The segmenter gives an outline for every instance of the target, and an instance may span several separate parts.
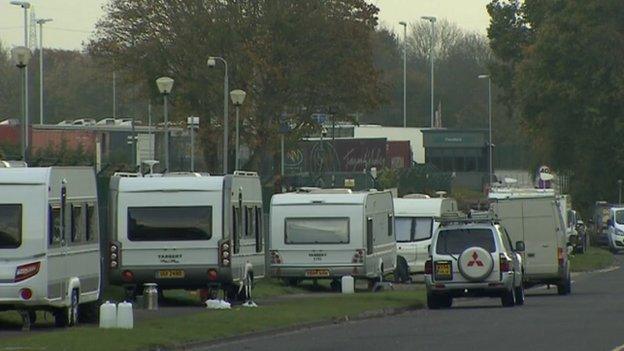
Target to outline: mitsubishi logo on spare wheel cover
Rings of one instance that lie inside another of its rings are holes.
[[[473,281],[481,281],[489,276],[493,269],[494,261],[490,253],[482,247],[470,247],[462,252],[458,260],[458,267],[462,276],[468,280]]]

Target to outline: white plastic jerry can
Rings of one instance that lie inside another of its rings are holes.
[[[125,329],[133,329],[133,313],[132,304],[124,301],[118,304],[117,309],[117,318],[116,323],[118,328]]]
[[[351,276],[343,276],[341,279],[341,289],[343,294],[353,294],[354,292],[354,278]]]
[[[100,328],[104,328],[106,329],[111,328],[115,328],[117,324],[117,308],[115,304],[110,302],[111,301],[107,301],[100,306]]]

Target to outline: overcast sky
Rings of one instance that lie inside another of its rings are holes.
[[[108,0],[29,0],[33,5],[37,18],[51,18],[55,21],[44,25],[44,47],[71,49],[82,49],[82,43],[87,41],[96,22],[103,14],[102,7]],[[489,0],[369,0],[377,5],[380,9],[380,17],[381,23],[398,31],[398,21],[414,22],[424,15],[429,15],[447,19],[466,29],[479,32],[485,33],[489,20],[485,7]],[[23,9],[10,4],[10,0],[0,0],[0,40],[3,46],[23,45]]]

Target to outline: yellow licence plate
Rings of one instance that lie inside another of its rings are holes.
[[[184,278],[186,273],[182,270],[161,270],[156,272],[156,278],[163,279],[173,279]]]
[[[448,280],[452,279],[451,264],[451,262],[445,261],[443,262],[436,262],[435,267],[435,273],[436,279],[443,280]]]
[[[305,274],[307,278],[308,277],[327,277],[331,274],[330,273],[328,269],[315,269],[313,270],[307,270]]]

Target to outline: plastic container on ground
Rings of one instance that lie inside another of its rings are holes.
[[[133,329],[133,313],[132,304],[128,302],[120,302],[117,307],[117,327],[123,329]]]
[[[104,328],[106,329],[111,328],[115,328],[117,325],[117,308],[115,304],[107,301],[100,306],[100,328]]]
[[[342,289],[341,289],[343,294],[352,294],[355,292],[354,289],[354,278],[351,276],[343,276],[341,279],[341,285]]]

